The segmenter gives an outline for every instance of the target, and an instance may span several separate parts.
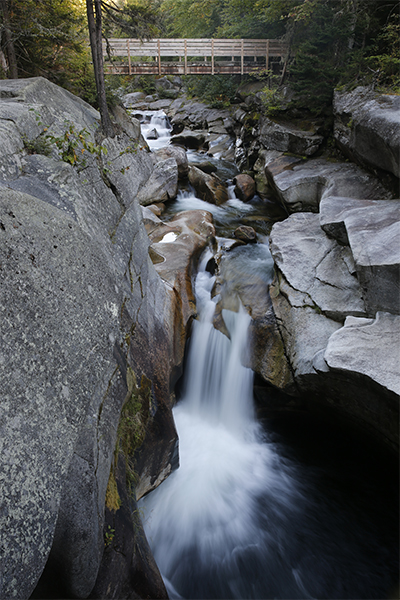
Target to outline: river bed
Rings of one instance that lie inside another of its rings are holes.
[[[179,400],[173,412],[180,440],[180,467],[164,483],[141,502],[146,533],[171,598],[266,598],[394,598],[398,576],[398,472],[395,457],[353,428],[329,418],[301,412],[262,417],[263,411],[256,406],[253,397],[253,372],[243,365],[248,346],[247,335],[250,317],[242,307],[236,312],[224,309],[222,314],[231,339],[212,326],[219,295],[214,293],[215,277],[205,269],[212,255],[207,250],[200,264],[195,286],[199,318],[194,323]],[[191,189],[182,190],[176,200],[170,204],[162,220],[182,210],[207,208],[214,216],[221,245],[245,216],[260,217],[259,244],[236,248],[221,266],[229,293],[235,295],[241,280],[257,275],[261,286],[267,286],[273,275],[273,264],[268,248],[268,232],[262,205],[258,200],[246,205],[236,198],[231,186],[227,205],[216,207],[196,198]],[[164,122],[148,124],[162,127],[162,133],[155,144],[168,142],[168,129]],[[228,182],[235,173],[224,166]],[[191,163],[205,158],[191,155]]]

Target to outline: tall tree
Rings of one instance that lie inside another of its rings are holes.
[[[8,0],[0,0],[0,7],[2,15],[3,23],[2,32],[4,36],[5,42],[4,46],[6,55],[8,60],[7,69],[9,73],[10,78],[18,78],[18,71],[17,62],[13,39],[11,30]]]
[[[102,11],[101,0],[86,0],[87,14],[90,43],[94,69],[98,102],[101,118],[102,128],[105,135],[111,137],[115,136],[115,131],[109,113],[107,105],[103,61],[102,38]]]
[[[82,26],[82,12],[76,0],[0,0],[0,19],[1,49],[7,58],[7,77],[44,76],[58,84],[68,86],[69,81],[73,79],[76,69],[77,59],[86,55],[85,42],[86,32]]]

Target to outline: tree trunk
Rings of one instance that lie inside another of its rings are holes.
[[[9,78],[14,79],[18,79],[18,72],[16,56],[10,25],[10,20],[8,8],[7,0],[0,0],[0,7],[3,14],[4,35],[5,39],[5,48],[8,60],[9,74]]]
[[[108,137],[113,137],[115,134],[114,128],[109,115],[106,98],[102,49],[102,27],[101,4],[101,0],[86,0],[87,13],[90,41],[94,70],[97,94],[102,127],[104,134]],[[93,8],[94,1],[94,10]]]

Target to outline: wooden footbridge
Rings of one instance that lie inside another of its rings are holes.
[[[277,73],[281,71],[288,55],[288,45],[279,40],[267,39],[154,39],[147,41],[142,41],[138,39],[123,39],[113,38],[103,43],[104,67],[106,74],[134,75],[145,74],[161,75],[170,74],[182,75],[195,74],[247,74],[258,70],[271,69]]]

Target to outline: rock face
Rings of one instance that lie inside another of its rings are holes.
[[[321,214],[297,213],[272,227],[270,245],[277,269],[277,276],[271,288],[272,304],[295,381],[303,396],[316,397],[318,402],[332,405],[385,439],[395,448],[398,444],[398,397],[400,393],[400,381],[397,374],[400,361],[400,352],[396,332],[400,324],[399,288],[400,270],[399,246],[400,242],[399,216],[400,200],[377,201],[338,197],[325,197],[321,203]],[[336,238],[328,237],[325,231]]]
[[[291,125],[277,123],[269,119],[264,117],[261,122],[258,138],[263,147],[267,150],[276,150],[282,152],[289,152],[300,155],[311,156],[319,149],[324,140],[323,136],[317,134],[313,132],[308,132]]]
[[[389,198],[391,194],[373,177],[355,165],[342,162],[331,162],[324,159],[313,159],[298,164],[294,163],[292,167],[276,170],[276,160],[266,166],[266,170],[273,187],[275,194],[286,207],[288,212],[318,212],[320,202],[324,197],[339,196],[364,199]]]
[[[354,260],[355,269],[362,288],[367,314],[372,317],[379,310],[387,311],[396,314],[400,313],[399,267],[400,263],[400,200],[359,200],[346,198],[328,197],[321,202],[320,213],[321,226],[329,234],[337,238],[340,242],[349,244]]]
[[[147,426],[129,460],[133,461],[138,484],[143,493],[155,487],[175,465],[177,436],[172,419],[170,393],[183,356],[183,339],[175,337],[175,324],[184,322],[185,305],[180,307],[157,272],[148,254],[149,243],[137,198],[157,170],[150,153],[140,150],[141,138],[133,139],[126,133],[127,123],[115,138],[99,140],[99,115],[92,107],[42,78],[0,81],[0,238],[0,308],[2,317],[0,362],[1,416],[1,526],[0,597],[29,598],[47,564],[42,585],[55,578],[57,595],[72,597],[88,597],[95,584],[104,549],[103,525],[116,443],[120,444],[119,424],[121,411],[137,392],[142,399],[138,419]],[[83,131],[96,150],[80,152],[73,166],[64,161],[47,136],[63,137],[67,119],[72,125],[72,137]],[[131,598],[135,596],[135,560],[124,577]],[[170,159],[177,178],[176,159]]]
[[[334,134],[337,144],[350,158],[368,166],[390,172],[398,178],[400,177],[400,96],[378,94],[368,88],[358,87],[353,92],[334,92],[334,109],[335,121]]]

